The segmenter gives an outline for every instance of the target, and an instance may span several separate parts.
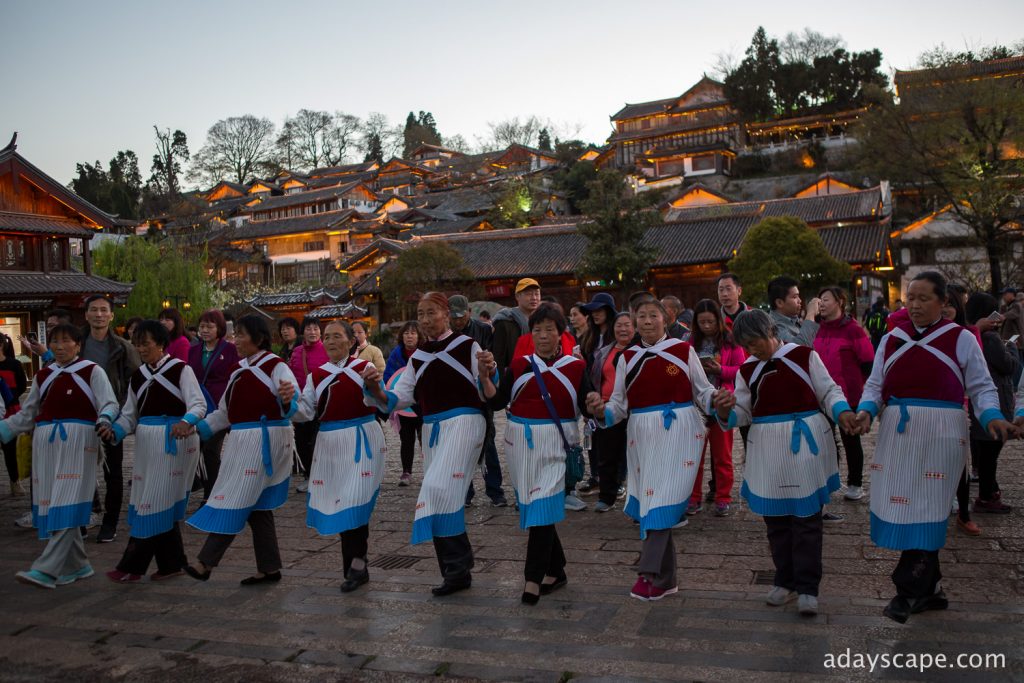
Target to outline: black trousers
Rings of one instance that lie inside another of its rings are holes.
[[[961,521],[966,522],[970,521],[970,496],[969,481],[967,475],[966,466],[961,472],[956,492],[956,498],[958,506],[958,516]]]
[[[102,526],[116,529],[119,519],[123,498],[124,481],[123,474],[123,442],[113,445],[101,441],[105,456],[105,462],[103,468],[104,477],[106,488]]]
[[[18,479],[17,450],[17,437],[8,442],[3,444],[2,447],[5,464],[11,483],[15,483]]]
[[[151,561],[155,558],[158,572],[168,574],[180,571],[187,563],[179,524],[175,522],[172,529],[156,536],[142,539],[131,536],[116,569],[125,573],[143,575],[147,573]]]
[[[527,582],[541,583],[545,576],[560,577],[564,574],[566,560],[555,524],[530,527],[528,531],[528,539],[524,575]]]
[[[422,429],[423,421],[421,417],[409,417],[398,415],[400,428],[399,432],[400,442],[400,452],[402,468],[403,473],[411,473],[413,467],[415,443],[422,440]]]
[[[618,488],[621,483],[621,470],[626,461],[627,435],[627,421],[623,421],[610,428],[596,430],[592,436],[593,451],[596,451],[599,470],[599,500],[611,506],[616,501]]]
[[[916,599],[926,597],[934,594],[941,578],[938,551],[914,550],[906,550],[901,553],[900,559],[892,574],[892,580],[897,590],[898,595],[908,599]]]
[[[256,510],[250,513],[247,522],[252,531],[257,570],[262,573],[267,574],[280,570],[282,566],[276,533],[273,512]],[[236,535],[226,534],[210,533],[197,558],[208,567],[216,567],[234,540]]]
[[[474,565],[473,553],[470,541],[466,532],[456,536],[446,537],[434,537],[433,542],[441,574],[446,583],[463,583],[471,580],[471,571]]]
[[[213,488],[219,473],[221,458],[221,452],[224,440],[228,431],[220,431],[209,440],[201,443],[201,455],[206,473],[206,476],[202,483],[204,493],[203,498],[204,502],[209,499]]]
[[[368,551],[368,543],[369,529],[368,525],[363,525],[340,533],[344,575],[348,577],[351,566],[354,559],[361,559],[365,563]]]
[[[864,455],[860,435],[851,435],[844,432],[834,423],[830,421],[834,438],[837,448],[837,462],[839,462],[839,446],[841,442],[847,461],[847,486],[862,486]]]
[[[319,430],[319,422],[315,420],[307,422],[294,423],[294,437],[298,458],[301,464],[306,478],[309,478],[310,471],[316,438]]]
[[[979,498],[985,501],[992,500],[1001,490],[996,479],[996,474],[998,458],[1004,444],[1001,440],[971,440],[972,455],[977,468],[979,488]]]
[[[823,527],[822,514],[820,511],[810,517],[784,516],[764,516],[767,529],[767,535],[774,563],[776,568],[775,585],[804,594],[817,596],[822,573],[822,549]]]

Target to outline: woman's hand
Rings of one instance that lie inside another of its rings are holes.
[[[363,380],[367,392],[380,402],[387,403],[387,397],[381,385],[382,373],[372,363],[368,363],[360,374]]]
[[[295,387],[292,383],[282,379],[279,384],[278,397],[283,405],[287,405],[291,403],[295,395]]]
[[[722,367],[720,363],[712,358],[709,357],[701,359],[701,362],[707,375],[720,375],[722,371]]]
[[[489,351],[481,351],[476,354],[478,368],[478,372],[481,383],[492,383],[492,378],[497,366],[492,353]]]
[[[716,410],[720,419],[724,421],[728,420],[730,412],[736,404],[736,398],[732,393],[725,389],[718,389],[713,395],[712,405]]]
[[[586,395],[586,404],[589,412],[596,418],[603,415],[605,408],[605,403],[598,392],[592,391]]]
[[[989,422],[988,427],[989,434],[995,439],[1005,441],[1011,438],[1019,438],[1021,435],[1021,430],[1018,426],[1003,419],[996,419]]]
[[[194,427],[183,420],[172,426],[171,431],[172,436],[176,438],[185,438],[191,436],[195,431]]]
[[[850,435],[854,435],[859,434],[861,427],[857,415],[855,415],[853,411],[843,411],[839,416],[838,420],[841,428],[844,432]]]
[[[847,432],[852,435],[867,434],[870,432],[872,419],[870,413],[862,410],[857,413],[855,418],[856,420],[856,426],[853,431]]]

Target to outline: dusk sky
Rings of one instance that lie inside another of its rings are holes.
[[[269,118],[277,125],[301,108],[340,110],[362,117],[375,110],[402,124],[409,111],[432,111],[442,135],[487,136],[487,122],[536,114],[590,142],[602,143],[610,131],[609,116],[625,103],[678,96],[713,67],[717,52],[742,54],[759,24],[776,37],[808,27],[826,34],[842,34],[849,50],[881,49],[886,72],[912,67],[921,52],[941,42],[954,50],[1024,40],[1024,2],[1017,0],[813,3],[805,2],[564,1],[304,2],[181,0],[167,2],[4,1],[0,6],[0,61],[0,147],[18,130],[20,153],[63,183],[72,179],[76,162],[108,161],[121,148],[137,152],[143,177],[148,177],[153,148],[153,125],[185,131],[193,155],[203,143],[207,129],[218,119],[247,113]]]

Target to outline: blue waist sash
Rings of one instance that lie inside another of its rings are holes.
[[[524,434],[527,444],[530,449],[534,448],[532,428],[531,425],[552,425],[555,423],[549,418],[527,418],[517,416],[511,413],[507,413],[506,417],[509,422],[513,422],[524,425]],[[560,422],[564,424],[575,424],[577,419],[561,419]]]
[[[262,462],[264,466],[265,474],[269,477],[273,475],[273,464],[270,445],[269,427],[286,427],[291,425],[290,421],[286,419],[276,420],[268,420],[264,415],[259,422],[250,422],[231,424],[231,430],[254,429],[261,429]]]
[[[57,419],[50,421],[40,421],[36,423],[36,427],[51,426],[51,431],[48,438],[48,443],[53,443],[58,435],[61,441],[67,441],[67,433],[64,426],[66,424],[78,424],[95,427],[95,422],[78,419]]]
[[[903,434],[910,419],[909,411],[906,409],[909,406],[925,407],[958,410],[963,410],[963,404],[947,401],[924,399],[901,399],[894,397],[890,397],[886,403],[891,406],[898,406],[900,413],[900,418],[897,427],[897,433]]]
[[[676,409],[692,407],[694,403],[690,402],[662,404],[636,409],[631,409],[629,414],[639,414],[651,412],[661,412],[663,417],[663,425],[665,430],[669,430],[673,420],[677,419],[675,412]]]
[[[811,410],[797,413],[783,414],[753,417],[752,424],[776,423],[793,421],[791,441],[791,450],[794,454],[799,453],[801,438],[806,438],[811,451],[816,457],[819,453],[819,449],[812,432],[804,419],[814,416],[821,411]]]
[[[172,455],[178,455],[176,440],[171,433],[172,426],[183,420],[182,417],[170,416],[147,416],[139,419],[138,424],[149,426],[163,426],[165,434],[165,453]]]
[[[326,421],[321,423],[319,429],[320,432],[341,430],[351,428],[356,428],[356,449],[354,458],[354,462],[359,463],[363,450],[363,444],[365,444],[365,451],[367,459],[373,459],[372,451],[368,437],[365,431],[364,425],[372,422],[376,419],[375,415],[371,414],[359,418],[355,418],[347,420],[340,420]]]
[[[432,448],[437,444],[439,438],[440,424],[444,420],[463,415],[482,415],[482,410],[468,407],[461,407],[442,412],[424,416],[423,420],[425,424],[431,424],[431,430],[429,438],[428,446]]]

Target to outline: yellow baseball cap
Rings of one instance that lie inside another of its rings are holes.
[[[540,286],[539,284],[535,279],[529,278],[523,278],[518,281],[515,288],[515,293],[517,294],[531,287],[537,287],[539,290]]]

